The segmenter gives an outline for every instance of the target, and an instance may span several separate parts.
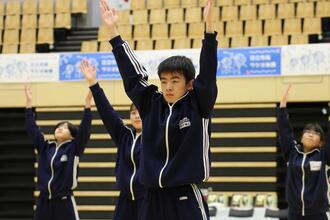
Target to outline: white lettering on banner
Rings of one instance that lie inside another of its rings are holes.
[[[58,81],[59,75],[58,76],[59,70],[59,54],[28,54],[14,55],[0,55],[0,82],[11,82],[15,83],[20,82],[54,82]]]
[[[282,75],[319,75],[330,74],[330,44],[311,44],[307,45],[298,45],[282,46]]]

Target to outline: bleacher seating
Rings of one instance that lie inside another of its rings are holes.
[[[81,48],[81,52],[97,52],[98,50],[98,42],[96,41],[83,41],[82,44]]]
[[[166,19],[166,10],[164,9],[154,9],[150,11],[150,15],[149,22],[151,24],[156,24],[160,23],[161,24],[165,23]]]
[[[190,49],[191,47],[191,40],[186,39],[182,38],[177,38],[179,39],[174,39],[174,44],[173,49]]]
[[[2,53],[17,53],[18,51],[36,53],[35,44],[54,44],[54,39],[54,28],[64,28],[69,29],[72,27],[71,14],[87,13],[87,0],[59,0],[54,3],[53,0],[24,0],[26,1],[12,0],[14,1],[0,2],[0,45],[3,45]],[[3,42],[1,33],[4,28],[3,40]],[[25,36],[27,33],[32,34],[31,36]]]
[[[291,35],[290,42],[290,44],[308,44],[308,35],[300,34],[298,35]]]
[[[238,47],[261,46],[271,46],[304,43],[309,43],[309,35],[317,35],[322,33],[321,18],[330,16],[330,5],[328,1],[317,1],[313,2],[281,0],[245,0],[225,1],[216,1],[214,12],[214,26],[218,33],[219,43],[219,48]],[[164,0],[155,2],[150,0],[141,1],[133,0],[131,4],[131,9],[121,12],[125,15],[120,19],[120,27],[126,27],[119,29],[125,39],[132,40],[139,46],[133,49],[140,49],[142,44],[141,40],[145,41],[149,39],[150,43],[143,42],[150,49],[196,48],[201,45],[199,41],[191,41],[195,38],[202,38],[204,29],[203,26],[202,13],[205,1],[199,0]],[[144,31],[136,31],[141,27]],[[101,34],[104,30],[100,28]],[[106,39],[99,39],[100,42]],[[165,40],[167,38],[172,40]]]
[[[154,39],[168,39],[169,33],[169,29],[168,24],[164,23],[166,24],[162,23],[164,24],[153,24],[152,27],[151,38]]]
[[[250,47],[251,46],[255,47],[260,46],[267,46],[269,45],[268,40],[269,42],[269,37],[264,35],[255,35],[257,36],[252,36],[251,39]]]
[[[155,48],[156,50],[160,50],[171,49],[172,47],[172,40],[170,39],[158,39],[156,40],[155,41]]]
[[[112,48],[111,43],[110,45],[108,41],[101,41],[99,47],[99,51],[102,52],[108,52],[112,50]]]
[[[231,48],[237,48],[248,47],[249,43],[249,38],[245,36],[241,36],[243,35],[239,36],[233,37],[231,39],[231,45],[230,43]]]
[[[21,43],[20,46],[20,53],[35,53],[36,51],[36,47],[35,43],[27,43],[25,44]]]

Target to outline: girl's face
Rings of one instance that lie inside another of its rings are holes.
[[[55,139],[59,142],[63,142],[68,140],[72,140],[74,138],[71,135],[70,131],[68,127],[68,124],[66,123],[64,123],[60,125],[56,128],[55,133]]]
[[[132,126],[135,128],[137,132],[141,132],[142,130],[142,121],[139,114],[138,110],[134,107],[133,107],[130,112],[130,118]]]
[[[321,147],[322,143],[321,139],[321,135],[319,132],[312,130],[304,130],[303,133],[301,140],[304,146],[304,151],[307,152],[313,150],[313,149]]]

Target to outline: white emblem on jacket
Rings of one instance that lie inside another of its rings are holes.
[[[179,128],[182,129],[186,127],[189,127],[191,124],[190,119],[186,117],[185,117],[179,121]]]
[[[310,170],[313,171],[317,171],[321,170],[322,161],[310,161]]]
[[[67,154],[66,156],[65,154],[61,156],[60,161],[63,162],[69,161],[68,160]]]

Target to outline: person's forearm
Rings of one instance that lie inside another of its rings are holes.
[[[206,30],[205,28],[206,33],[214,33],[215,32],[214,27],[212,23],[206,23]]]
[[[116,144],[118,148],[121,142],[121,137],[125,134],[123,133],[128,132],[127,127],[124,125],[122,120],[119,115],[113,108],[111,104],[104,93],[103,89],[98,85],[100,84],[96,84],[90,88],[93,94],[94,99],[97,110],[101,118],[104,125],[111,137],[114,141]]]
[[[111,27],[113,28],[109,28],[109,34],[110,40],[118,36],[119,36],[119,32],[117,28],[118,27]]]
[[[26,107],[27,109],[32,108],[32,102],[27,102]]]

